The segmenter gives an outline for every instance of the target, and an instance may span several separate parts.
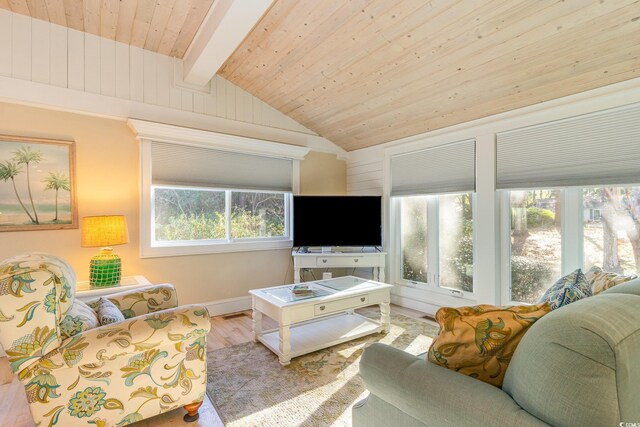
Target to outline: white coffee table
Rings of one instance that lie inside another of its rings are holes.
[[[251,290],[253,313],[253,327],[255,340],[261,342],[278,356],[281,365],[288,365],[292,358],[377,332],[388,332],[390,327],[389,305],[391,285],[350,276],[327,280],[306,282],[314,292],[314,296],[298,297],[291,292],[293,285]],[[372,305],[379,305],[381,313],[379,322],[353,312],[354,309]],[[279,328],[262,331],[262,314],[276,320]]]

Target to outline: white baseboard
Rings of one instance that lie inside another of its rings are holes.
[[[395,294],[391,294],[391,302],[402,307],[409,308],[415,310],[420,311],[431,316],[435,316],[436,311],[440,308],[440,306],[428,303],[414,299],[401,296]]]
[[[251,309],[251,296],[244,296],[242,297],[232,298],[219,300],[203,303],[211,316],[216,316],[239,312]]]

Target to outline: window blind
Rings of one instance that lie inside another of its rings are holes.
[[[501,189],[628,184],[640,184],[640,104],[632,104],[626,106],[583,115],[497,134],[497,188]]]
[[[448,144],[427,149],[393,156],[391,160],[392,196],[401,196],[439,194],[457,192],[475,192],[475,140],[471,139]]]
[[[269,191],[292,191],[292,160],[245,154],[191,146],[166,143],[154,142],[151,147],[152,155],[152,183],[158,185],[181,185],[202,187],[229,188]]]

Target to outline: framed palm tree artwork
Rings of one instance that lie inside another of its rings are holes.
[[[75,143],[71,141],[54,140],[8,136],[0,136],[0,231],[44,230],[78,228],[75,173]]]

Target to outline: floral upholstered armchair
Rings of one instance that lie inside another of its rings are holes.
[[[0,342],[5,349],[12,369],[24,385],[31,413],[37,425],[50,426],[82,426],[89,425],[101,427],[122,426],[184,406],[188,413],[184,420],[191,421],[197,419],[197,411],[204,398],[206,385],[206,337],[210,328],[209,315],[204,306],[177,306],[176,292],[172,285],[160,285],[111,295],[106,297],[120,309],[126,320],[102,326],[92,323],[93,312],[83,302],[74,299],[75,287],[75,272],[65,261],[52,255],[41,253],[31,253],[10,258],[0,263]]]

